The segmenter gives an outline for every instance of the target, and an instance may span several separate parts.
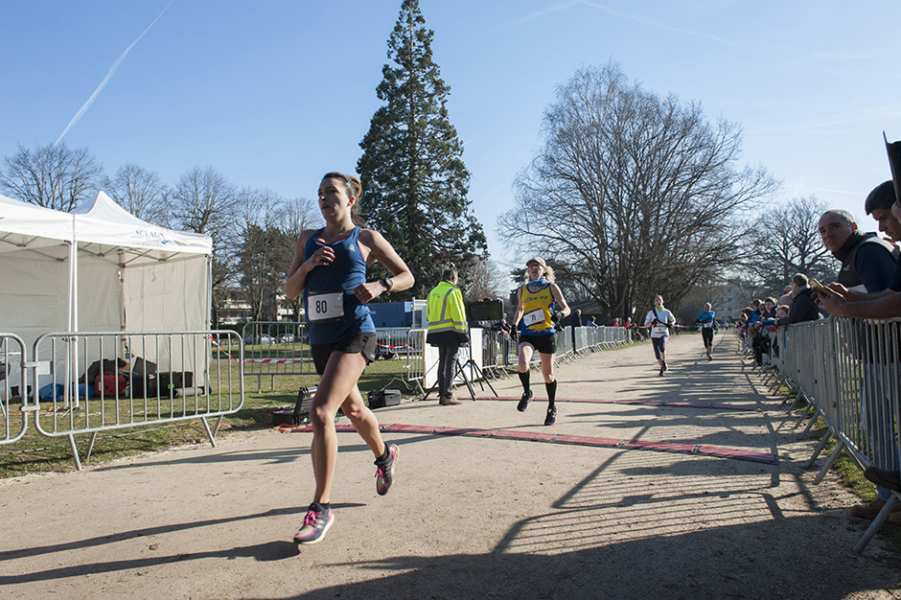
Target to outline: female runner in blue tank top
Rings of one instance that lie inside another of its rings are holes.
[[[386,494],[394,479],[394,466],[398,452],[397,446],[383,443],[376,417],[365,404],[356,383],[366,366],[375,359],[376,335],[367,302],[390,290],[401,291],[411,287],[415,280],[408,267],[381,234],[358,226],[357,210],[363,189],[358,178],[334,172],[325,175],[319,187],[317,202],[327,226],[319,230],[305,230],[299,237],[285,287],[287,296],[292,299],[303,293],[308,331],[314,362],[321,379],[312,401],[310,416],[313,433],[311,452],[316,488],[303,525],[294,537],[296,544],[311,544],[321,542],[335,518],[330,507],[330,494],[337,456],[336,414],[339,406],[376,457],[377,494]],[[376,281],[366,282],[366,267],[375,261],[381,263],[393,276]]]
[[[547,266],[543,258],[532,258],[527,261],[528,282],[519,289],[517,308],[513,323],[519,327],[518,366],[519,377],[524,391],[516,409],[522,412],[526,411],[533,397],[533,393],[530,387],[530,376],[529,367],[535,351],[539,352],[542,372],[548,397],[548,406],[544,425],[555,425],[557,414],[555,399],[557,384],[554,372],[554,360],[556,349],[556,329],[561,319],[570,314],[570,309],[560,289],[555,283],[552,269]]]

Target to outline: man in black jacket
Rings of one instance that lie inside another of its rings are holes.
[[[861,233],[851,215],[846,211],[833,209],[824,213],[819,220],[818,229],[824,245],[842,264],[836,282],[855,292],[869,293],[880,292],[887,288],[895,268],[898,251],[891,244],[880,238],[874,233]]]
[[[808,284],[808,279],[806,275],[798,273],[794,276],[791,283],[792,289],[791,295],[792,300],[787,317],[780,319],[775,322],[776,326],[781,326],[808,321],[818,320],[820,318],[818,306],[811,297],[812,291]]]

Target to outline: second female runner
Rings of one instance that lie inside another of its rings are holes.
[[[544,424],[549,426],[556,422],[557,412],[555,405],[557,383],[554,372],[554,358],[556,350],[556,331],[555,327],[559,327],[560,320],[571,313],[560,289],[554,282],[553,271],[542,258],[532,258],[527,263],[528,281],[518,292],[518,306],[513,320],[514,326],[519,325],[518,372],[524,391],[517,408],[521,413],[527,409],[533,397],[533,393],[530,387],[530,363],[535,351],[539,352],[542,372],[548,396],[548,407]]]

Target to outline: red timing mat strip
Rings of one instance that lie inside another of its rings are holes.
[[[620,439],[573,435],[560,435],[547,432],[532,432],[513,430],[499,430],[393,424],[380,426],[381,432],[404,433],[419,433],[423,434],[491,438],[567,444],[586,446],[637,449],[694,454],[772,464],[776,464],[776,458],[773,454],[740,449],[660,441],[626,440]],[[311,432],[312,428],[308,426],[296,428],[281,426],[276,428],[283,432]],[[355,431],[352,425],[338,424],[335,430],[339,432],[351,432]]]
[[[637,405],[694,408],[760,412],[760,407],[749,405],[733,405],[712,403],[677,401],[620,400],[590,399],[566,398],[567,399],[556,398],[555,402],[591,403],[608,404]],[[477,397],[476,400],[514,400],[519,401],[520,397]],[[546,400],[536,396],[532,402],[541,402]]]

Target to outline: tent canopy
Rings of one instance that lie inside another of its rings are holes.
[[[0,196],[0,331],[18,334],[29,348],[41,334],[51,332],[208,330],[211,304],[210,277],[212,242],[209,236],[171,230],[142,221],[121,208],[101,191],[94,200],[70,213],[63,213]]]

